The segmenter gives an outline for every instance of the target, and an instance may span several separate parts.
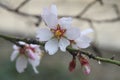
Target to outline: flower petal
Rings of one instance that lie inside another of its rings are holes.
[[[13,48],[14,50],[18,50],[20,48],[18,46],[14,45],[13,44]]]
[[[40,46],[39,45],[31,44],[30,43],[30,47],[35,48],[39,48]]]
[[[87,29],[81,32],[81,35],[86,35],[94,31],[92,30],[94,29],[88,28],[90,29]]]
[[[17,42],[21,45],[25,45],[26,43],[22,41]]]
[[[62,17],[64,18],[60,18],[58,22],[59,23],[61,27],[66,28],[71,27],[72,22],[72,18],[70,17]]]
[[[45,50],[50,54],[48,55],[52,55],[56,53],[58,49],[58,40],[56,39],[52,39],[50,40],[47,42],[46,42],[45,46]]]
[[[66,48],[69,44],[70,46],[70,44],[69,40],[65,39],[66,38],[61,38],[59,42],[59,46],[61,50],[65,52],[66,50]]]
[[[19,73],[25,72],[24,71],[24,70],[27,66],[27,59],[24,55],[20,55],[22,56],[19,56],[16,62],[16,68]]]
[[[29,59],[29,63],[32,65],[33,69],[36,74],[39,73],[37,69],[36,68],[40,63],[40,56],[36,54],[36,56],[34,60],[33,59]]]
[[[54,5],[52,5],[50,11],[51,9],[51,13],[55,14],[57,17],[57,9],[56,5],[52,4]]]
[[[27,54],[29,58],[34,60],[35,59],[35,55],[32,50],[28,49],[26,50],[28,54]]]
[[[18,56],[19,52],[18,50],[14,50],[16,51],[12,51],[14,52],[12,53],[10,58],[12,62],[13,61],[14,61],[17,56]]]
[[[37,36],[35,37],[39,38],[40,41],[48,41],[51,37],[52,39],[53,34],[52,33],[49,29],[45,28],[42,28],[37,31]]]
[[[71,44],[72,46],[72,48],[77,49],[79,49],[77,45],[75,44]]]
[[[71,27],[67,29],[65,35],[68,39],[73,40],[74,40],[80,36],[80,32],[79,28],[75,27],[77,28],[73,27]]]
[[[42,18],[45,22],[50,28],[54,28],[56,26],[57,22],[57,9],[55,5],[53,5],[49,8],[51,9],[47,8],[45,8],[42,13],[42,15],[41,13]]]
[[[78,47],[81,48],[86,48],[90,46],[90,43],[92,40],[86,36],[82,35],[84,36],[81,36],[77,39],[75,41]]]

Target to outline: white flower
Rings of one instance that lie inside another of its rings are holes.
[[[42,16],[41,14],[42,18],[48,27],[49,28],[40,28],[38,32],[37,31],[37,36],[36,36],[39,40],[40,41],[46,41],[45,48],[46,51],[51,55],[55,54],[58,51],[59,47],[61,51],[66,51],[66,47],[70,45],[70,40],[74,40],[80,36],[79,31],[80,33],[79,29],[71,26],[72,20],[72,18],[70,17],[65,17],[58,19],[57,16],[57,9],[55,5],[53,5],[49,8],[45,8],[43,11]]]
[[[89,47],[92,40],[88,37],[87,38],[87,34],[92,32],[94,31],[90,28],[91,29],[87,29],[81,32],[79,37],[75,40],[71,42],[73,44],[71,44],[73,48],[77,49],[81,48],[85,48]]]
[[[20,47],[16,45],[13,46],[14,51],[13,52],[11,56],[11,61],[14,61],[17,57],[16,64],[16,68],[19,73],[20,73],[24,72],[24,68],[25,70],[27,68],[27,64],[30,63],[31,64],[33,68],[35,73],[38,73],[37,69],[35,68],[39,65],[42,54],[40,49],[39,46],[40,45],[30,44],[26,44],[25,42],[21,42],[20,40],[19,44],[22,46]]]

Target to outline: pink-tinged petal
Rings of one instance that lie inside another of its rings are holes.
[[[37,35],[36,37],[40,40],[38,41],[47,41],[51,39],[53,35],[53,34],[49,29],[45,28],[42,28],[38,30]]]
[[[29,58],[34,60],[35,58],[35,54],[32,50],[28,49],[29,50],[26,50],[28,54],[27,54]]]
[[[61,27],[66,29],[67,28],[71,27],[72,22],[72,18],[70,17],[62,17],[64,18],[60,18],[58,22]]]
[[[87,29],[81,32],[81,35],[86,35],[94,31],[92,30],[94,29],[88,28],[90,29]]]
[[[61,38],[59,42],[59,46],[62,52],[63,50],[65,52],[66,51],[66,47],[70,45],[70,41],[64,38]]]
[[[84,65],[83,68],[83,70],[85,74],[90,74],[91,70],[89,65]]]
[[[14,61],[18,55],[20,53],[18,52],[20,51],[16,50],[12,52],[14,53],[11,54],[11,58],[10,56],[11,61]]]
[[[57,9],[55,5],[52,5],[51,8],[45,8],[42,13],[41,16],[42,18],[45,22],[50,28],[55,28],[55,26],[56,26],[58,21],[57,20]]]
[[[16,68],[19,73],[21,73],[25,71],[23,70],[27,68],[27,59],[24,55],[20,55],[22,56],[19,56],[16,62]]]
[[[50,40],[47,42],[46,42],[45,46],[45,50],[50,54],[48,55],[52,55],[55,54],[58,50],[58,40],[56,39],[52,39]]]
[[[36,53],[38,55],[42,54],[40,47],[40,45],[30,44],[30,47],[33,48],[34,48],[35,52],[33,53]]]
[[[73,40],[74,40],[80,36],[80,29],[79,28],[71,27],[67,29],[65,35],[68,39]]]

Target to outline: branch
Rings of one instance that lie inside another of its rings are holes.
[[[19,11],[20,7],[21,8],[29,2],[31,0],[24,0],[16,9],[16,11]]]
[[[36,15],[23,12],[19,11],[19,10],[23,5],[22,6],[18,6],[18,8],[14,9],[11,8],[1,3],[0,2],[0,7],[15,14],[25,17],[32,17],[37,19],[38,20],[35,24],[37,27],[41,22],[41,16],[40,15]],[[28,2],[29,0],[26,1]],[[24,4],[25,6],[25,3]]]
[[[108,63],[114,64],[120,66],[120,61],[107,58],[104,58],[96,56],[89,52],[84,49],[78,50],[74,49],[70,47],[67,47],[67,51],[68,51],[73,54],[75,53],[75,55],[77,51],[77,53],[80,52],[80,54],[83,54],[89,57],[90,58],[94,59],[94,60]],[[29,44],[32,43],[33,44],[37,44],[42,46],[43,48],[45,44],[46,43],[42,43],[38,41],[35,39],[23,39],[11,37],[3,35],[0,35],[0,38],[2,38],[15,44],[19,41],[23,41]]]
[[[79,13],[77,17],[79,18],[89,10],[97,1],[98,0],[94,0],[94,1],[90,3],[85,7],[81,13]]]

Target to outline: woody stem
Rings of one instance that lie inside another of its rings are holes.
[[[109,63],[114,64],[120,66],[120,61],[116,60],[108,59],[110,58],[105,58],[93,55],[91,52],[84,50],[86,49],[82,50],[84,49],[78,50],[74,49],[70,47],[67,47],[67,52],[68,50],[71,54],[72,55],[77,55],[77,53],[86,55],[87,56],[90,58],[95,60],[98,61]],[[17,42],[19,41],[23,41],[29,44],[32,43],[32,44],[36,44],[40,45],[44,47],[45,43],[40,42],[35,39],[34,40],[32,39],[28,39],[30,40],[26,39],[16,38],[3,35],[0,34],[0,38],[2,38],[15,44],[18,45]]]

